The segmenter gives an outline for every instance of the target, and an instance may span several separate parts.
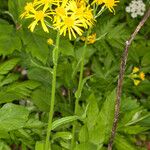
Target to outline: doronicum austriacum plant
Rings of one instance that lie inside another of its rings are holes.
[[[19,149],[26,150],[106,150],[110,144],[113,125],[115,119],[115,115],[117,82],[119,74],[119,66],[123,50],[125,46],[125,42],[131,35],[142,18],[145,10],[149,8],[149,1],[135,0],[125,1],[127,0],[7,0],[0,0],[0,150],[15,150]],[[149,28],[150,24],[149,19],[131,45],[128,57],[122,92],[119,117],[112,148],[114,150],[145,150],[149,149],[150,110],[150,91],[150,80],[149,76],[150,72],[150,54],[149,49],[150,43],[149,36],[150,32]]]
[[[25,7],[25,11],[22,13],[20,17],[23,18],[27,19],[31,19],[32,23],[27,27],[33,32],[36,26],[40,23],[42,27],[45,32],[49,32],[49,28],[57,31],[57,33],[56,42],[54,46],[52,58],[53,60],[52,79],[51,100],[49,116],[45,144],[45,150],[51,149],[51,145],[50,138],[52,129],[52,125],[54,110],[55,99],[56,83],[57,69],[59,54],[60,53],[59,49],[59,45],[60,37],[61,35],[65,36],[68,35],[71,41],[72,35],[76,40],[77,36],[82,36],[84,32],[86,32],[86,36],[84,40],[85,41],[84,48],[80,64],[80,69],[79,82],[77,90],[75,94],[75,109],[74,114],[77,115],[78,113],[78,106],[79,100],[81,96],[83,86],[85,81],[83,79],[83,74],[85,57],[86,49],[87,44],[92,42],[93,43],[96,41],[95,35],[94,37],[90,36],[90,34],[92,31],[92,26],[94,26],[96,22],[96,18],[98,17],[104,12],[105,8],[108,8],[111,12],[115,13],[114,6],[120,1],[112,0],[100,0],[96,0],[92,2],[83,0],[35,0],[32,2],[27,3]],[[72,129],[72,136],[70,149],[74,149],[75,145],[76,122],[74,122]],[[52,43],[49,38],[48,42],[51,46]],[[95,41],[91,42],[94,38]]]

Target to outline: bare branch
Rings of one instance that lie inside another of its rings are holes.
[[[120,68],[119,76],[118,81],[117,89],[117,93],[115,105],[115,109],[114,120],[112,129],[111,134],[111,135],[108,146],[108,150],[112,150],[113,142],[115,137],[116,131],[117,126],[118,122],[120,107],[121,98],[122,88],[123,81],[124,75],[126,64],[127,59],[128,55],[128,50],[132,42],[139,31],[147,20],[149,18],[150,14],[150,7],[149,9],[143,18],[140,22],[138,26],[136,28],[132,35],[130,36],[129,40],[126,41],[125,46],[125,47],[121,61]]]

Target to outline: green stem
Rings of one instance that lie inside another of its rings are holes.
[[[87,39],[90,33],[90,28],[87,33],[86,40],[83,48],[83,52],[81,60],[80,74],[79,78],[79,82],[77,92],[78,93],[76,97],[75,103],[75,107],[74,114],[77,115],[78,113],[78,109],[79,109],[78,105],[81,94],[82,88],[83,74],[84,68],[85,56],[87,44]],[[76,126],[76,122],[74,122],[72,131],[72,135],[71,148],[73,150],[75,146],[75,136]]]
[[[56,86],[56,80],[57,66],[59,51],[58,46],[59,48],[59,44],[60,36],[58,31],[56,41],[56,45],[53,51],[53,64],[54,62],[53,73],[52,85],[51,96],[51,102],[50,106],[49,117],[47,131],[46,139],[45,144],[45,150],[51,150],[51,144],[49,140],[50,140],[51,133],[52,127],[52,123],[54,111],[55,98]]]

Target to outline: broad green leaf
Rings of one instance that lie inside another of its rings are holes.
[[[45,112],[48,112],[49,110],[50,103],[51,97],[51,93],[50,92],[51,90],[50,89],[43,86],[44,87],[41,87],[37,89],[34,91],[33,92],[31,96],[32,98],[33,103],[41,110]]]
[[[132,126],[127,126],[123,127],[118,130],[120,132],[122,132],[126,134],[138,134],[142,132],[146,131],[150,129],[150,127],[144,127],[139,125],[136,125]]]
[[[41,141],[37,141],[35,145],[35,150],[44,150],[44,145],[45,147],[44,142]]]
[[[46,64],[48,58],[50,54],[49,55],[49,50],[47,42],[47,38],[40,35],[36,33],[31,33],[31,32],[27,30],[23,30],[22,33],[21,37],[23,41],[26,46],[26,50],[27,52],[32,54],[33,57],[38,59],[39,60],[43,63]]]
[[[10,54],[16,50],[20,50],[22,45],[21,42],[20,38],[17,35],[15,30],[12,25],[10,25],[2,20],[0,20],[0,55],[6,55]]]
[[[110,136],[113,123],[114,117],[114,110],[116,94],[116,90],[115,90],[111,92],[107,97],[99,113],[95,126],[89,131],[90,137],[90,141],[92,141],[92,143],[98,144],[102,144],[103,142],[107,142]]]
[[[52,140],[54,140],[58,138],[62,138],[63,139],[68,140],[72,138],[72,133],[70,132],[57,132],[57,133],[53,135]]]
[[[72,44],[71,44],[69,40],[61,38],[59,48],[60,52],[64,55],[69,56],[74,56],[74,48]]]
[[[78,144],[75,148],[75,150],[97,150],[97,146],[89,142],[85,142],[87,143]]]
[[[52,125],[52,130],[53,130],[58,127],[65,124],[70,123],[76,120],[80,119],[80,117],[76,116],[67,116],[69,117],[64,117],[53,122]]]
[[[5,142],[1,141],[0,142],[0,150],[11,150],[11,149]]]
[[[149,52],[145,54],[143,58],[141,64],[142,62],[142,66],[146,66],[150,65],[150,52]]]
[[[39,86],[39,83],[38,82],[27,80],[29,81],[26,81],[19,83],[16,82],[10,85],[6,88],[4,90],[0,91],[0,103],[10,102],[14,100],[18,100],[24,98],[29,97],[32,92],[32,90],[33,90]]]
[[[13,58],[15,59],[11,59],[2,63],[1,65],[0,63],[0,74],[2,75],[6,74],[16,66],[16,65],[19,61],[19,59],[17,58]]]
[[[0,110],[0,129],[5,131],[9,131],[23,128],[25,124],[28,119],[28,117],[29,113],[27,109],[22,106],[15,105],[15,104],[8,103],[4,105]]]
[[[79,135],[79,139],[80,143],[83,143],[88,141],[89,140],[89,136],[88,129],[86,125],[82,126],[82,128],[80,130]]]
[[[9,11],[13,17],[13,18],[16,24],[17,23],[18,23],[20,19],[20,16],[23,10],[25,3],[27,0],[9,0],[8,3]]]
[[[87,121],[86,119],[87,123],[88,129],[91,129],[95,124],[99,113],[98,102],[98,101],[94,94],[91,94],[88,99],[89,107],[88,105],[87,116]],[[91,121],[92,119],[92,123]]]
[[[9,84],[19,79],[19,74],[11,73],[9,74],[1,81],[0,82],[0,87],[4,86],[5,85]]]
[[[115,138],[115,139],[114,143],[115,141],[115,146],[117,150],[137,150],[126,138],[122,136],[117,134]]]

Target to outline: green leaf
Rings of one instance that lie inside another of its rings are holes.
[[[79,133],[79,139],[80,143],[83,143],[88,141],[89,140],[89,136],[88,129],[86,125],[82,126],[82,127]]]
[[[41,141],[37,141],[35,146],[35,150],[44,150],[44,148],[45,144]]]
[[[41,34],[33,33],[29,32],[31,31],[26,30],[25,29],[22,33],[21,37],[23,41],[26,46],[26,50],[27,52],[32,54],[32,56],[36,58],[42,62],[42,63],[46,64],[47,60],[49,56],[49,50],[47,42],[47,38],[40,35]]]
[[[23,10],[26,0],[9,0],[8,3],[9,11],[13,17],[13,18],[15,22],[15,23],[19,22],[21,13],[23,12]]]
[[[32,91],[33,90],[39,86],[39,82],[38,84],[37,82],[28,80],[29,81],[20,82],[22,83],[17,83],[17,82],[10,85],[6,88],[1,91],[0,92],[0,103],[10,102],[14,100],[18,100],[24,98],[29,97]]]
[[[80,119],[80,117],[76,116],[67,116],[69,117],[64,117],[53,122],[52,125],[52,130],[53,130],[58,127],[60,126],[74,121]]]
[[[130,143],[126,138],[122,136],[117,134],[115,138],[115,146],[117,150],[138,150],[131,144]]]
[[[0,142],[0,150],[11,150],[11,149],[5,142],[1,141]]]
[[[6,104],[0,109],[0,129],[5,131],[9,131],[23,128],[25,124],[28,119],[28,117],[29,113],[27,109],[22,106],[15,105],[10,103]]]
[[[57,132],[57,133],[53,135],[52,140],[54,140],[58,138],[62,138],[63,139],[68,140],[72,138],[72,133],[70,132]]]
[[[20,38],[17,35],[15,30],[12,25],[10,25],[6,22],[5,22],[2,20],[0,20],[0,55],[6,55],[10,54],[16,50],[20,50],[22,45],[21,42]]]
[[[59,48],[60,52],[64,55],[69,56],[74,56],[74,48],[72,44],[71,44],[69,40],[61,38]]]
[[[150,52],[149,52],[145,54],[143,58],[141,63],[143,67],[144,66],[149,66],[150,64]]]
[[[85,142],[87,143],[83,143],[76,146],[75,150],[97,150],[97,146],[89,142]]]
[[[146,131],[150,129],[150,127],[143,127],[139,125],[135,125],[133,126],[128,126],[120,128],[118,131],[122,132],[126,134],[138,134],[142,132]]]
[[[50,89],[46,87],[42,86],[44,87],[41,87],[37,89],[34,91],[33,92],[31,96],[32,97],[32,101],[41,111],[48,112],[49,110],[50,103],[51,97]]]
[[[89,106],[87,112],[87,123],[88,129],[91,129],[95,124],[99,113],[98,102],[98,101],[94,94],[91,94],[88,99]],[[91,121],[92,119],[92,123]]]
[[[93,143],[98,144],[102,144],[103,142],[107,142],[110,136],[113,123],[114,117],[114,110],[116,94],[116,90],[115,90],[109,94],[106,99],[99,113],[95,126],[89,131],[90,133],[89,132],[90,139]]]
[[[4,62],[1,64],[0,65],[0,74],[2,75],[6,74],[16,66],[16,65],[19,61],[19,59],[17,58],[15,58]]]

